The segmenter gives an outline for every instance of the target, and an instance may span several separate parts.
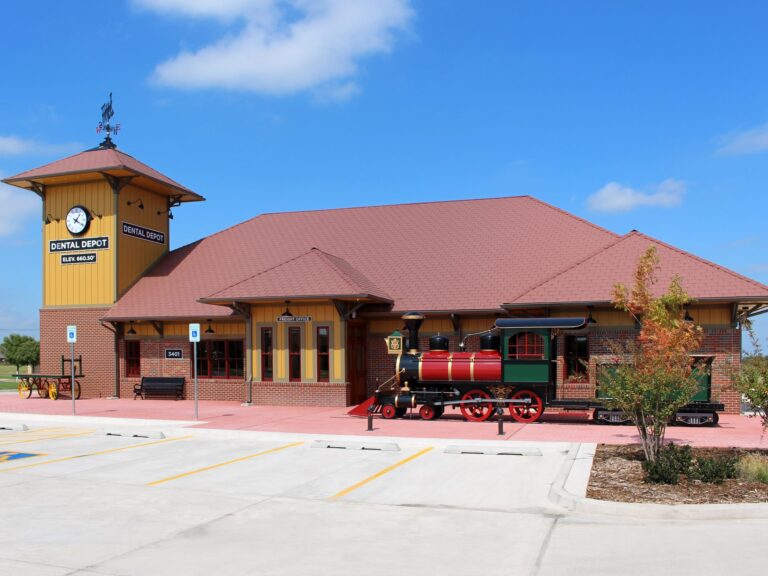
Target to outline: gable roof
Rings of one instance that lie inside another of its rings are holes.
[[[3,180],[4,182],[23,188],[32,188],[34,183],[55,184],[70,181],[78,176],[87,177],[95,173],[104,173],[118,177],[133,176],[137,182],[154,191],[168,195],[169,189],[175,195],[181,195],[181,201],[198,201],[204,198],[156,170],[125,153],[114,148],[103,148],[99,147],[82,152],[21,173]]]
[[[413,309],[426,312],[449,311],[501,311],[500,304],[509,300],[510,294],[517,294],[614,241],[617,235],[529,196],[264,214],[169,253],[142,277],[112,308],[105,318],[116,320],[150,318],[222,317],[231,314],[226,308],[198,301],[277,266],[315,247],[344,261],[371,284],[364,291],[391,299],[394,313]],[[361,288],[367,284],[350,273]],[[329,263],[322,275],[333,272]]]
[[[768,287],[744,276],[636,231],[632,231],[582,260],[576,262],[566,269],[547,278],[534,287],[523,291],[516,297],[505,303],[505,307],[528,307],[542,304],[583,303],[606,303],[611,301],[613,285],[619,282],[631,286],[638,260],[651,244],[656,247],[660,262],[655,288],[656,296],[665,291],[674,275],[680,275],[684,289],[694,300],[766,300],[768,296]]]
[[[360,272],[343,259],[324,252],[314,247],[308,251],[201,299],[201,301],[211,303],[222,302],[291,299],[365,298],[392,303],[391,298]]]

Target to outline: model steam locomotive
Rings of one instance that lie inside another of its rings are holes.
[[[372,408],[387,419],[404,416],[409,409],[417,410],[423,420],[439,419],[447,408],[458,409],[466,420],[480,422],[507,408],[514,421],[529,423],[537,421],[548,407],[564,410],[592,410],[594,421],[602,423],[624,423],[629,420],[623,413],[605,408],[599,398],[574,399],[558,397],[556,363],[557,356],[555,335],[561,330],[576,331],[586,329],[587,318],[497,318],[493,327],[486,332],[466,335],[459,346],[460,352],[450,352],[448,338],[439,335],[429,338],[429,351],[418,351],[419,331],[425,316],[416,312],[409,312],[402,317],[409,333],[407,351],[397,356],[394,377],[378,388],[372,401]],[[708,388],[704,398],[699,397],[676,414],[674,422],[691,425],[715,424],[724,405],[710,402]],[[479,352],[465,352],[466,339],[472,336],[480,336]]]

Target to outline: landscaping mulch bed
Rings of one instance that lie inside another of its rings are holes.
[[[620,446],[599,444],[596,452],[587,490],[587,497],[602,500],[639,503],[682,504],[741,503],[753,503],[768,502],[768,484],[746,481],[738,478],[725,480],[722,484],[710,484],[682,477],[677,485],[654,484],[644,482],[641,464],[643,457],[642,448],[638,445],[628,445]],[[766,451],[714,448],[693,448],[693,456],[718,456],[736,453],[740,455]]]

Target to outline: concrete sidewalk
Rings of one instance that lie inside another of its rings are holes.
[[[574,413],[561,415],[545,414],[540,422],[526,425],[511,421],[507,414],[504,424],[504,434],[499,436],[496,420],[480,423],[466,422],[457,414],[450,413],[436,421],[423,421],[415,414],[402,419],[386,420],[377,415],[374,419],[374,431],[367,432],[367,419],[347,416],[348,408],[274,406],[243,406],[236,402],[199,401],[199,422],[193,422],[194,404],[189,400],[82,399],[77,402],[77,416],[83,416],[172,421],[184,421],[185,425],[202,428],[288,433],[378,436],[392,437],[532,441],[623,444],[639,442],[634,426],[609,426],[591,424],[584,414]],[[721,415],[720,424],[714,427],[669,427],[667,435],[668,440],[699,446],[721,447],[768,448],[768,436],[763,436],[759,419],[735,415]],[[70,399],[63,397],[56,401],[36,397],[21,399],[15,394],[2,394],[0,398],[0,420],[3,413],[65,416],[73,414]]]

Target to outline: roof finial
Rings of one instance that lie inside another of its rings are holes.
[[[105,103],[101,106],[102,120],[98,125],[96,130],[97,134],[106,131],[106,138],[100,143],[99,148],[105,149],[106,148],[113,149],[117,147],[111,139],[111,133],[117,134],[121,128],[120,124],[111,125],[110,121],[114,114],[112,99],[112,93],[110,92],[109,97],[109,101]]]

